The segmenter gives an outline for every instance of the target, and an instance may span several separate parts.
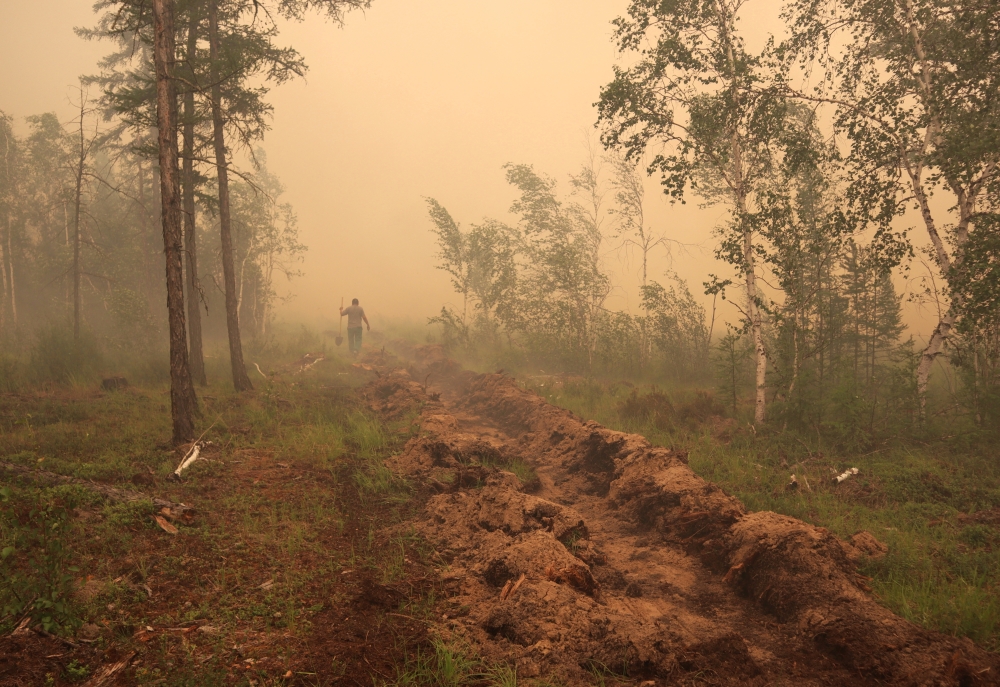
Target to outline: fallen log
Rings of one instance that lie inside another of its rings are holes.
[[[167,518],[187,523],[193,522],[195,509],[182,503],[178,503],[155,497],[139,492],[125,489],[59,474],[44,470],[24,466],[0,460],[0,477],[5,479],[22,478],[40,486],[76,485],[97,493],[116,503],[132,503],[142,501],[150,501]]]

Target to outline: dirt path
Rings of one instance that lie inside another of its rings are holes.
[[[384,415],[397,416],[419,408],[421,432],[387,463],[394,470],[438,489],[414,527],[434,546],[442,560],[451,609],[442,620],[439,631],[472,643],[487,658],[517,664],[519,678],[551,677],[569,684],[592,684],[598,676],[618,676],[642,684],[791,685],[983,685],[1000,683],[1000,657],[977,648],[971,642],[926,631],[892,614],[871,597],[855,562],[874,541],[863,533],[848,544],[822,529],[775,513],[747,513],[741,503],[691,472],[685,454],[651,446],[643,437],[611,431],[549,404],[503,375],[476,375],[460,370],[433,346],[407,351],[414,361],[407,371],[377,357],[368,362],[380,376],[366,390],[369,405]],[[509,471],[527,462],[539,477],[525,483]]]

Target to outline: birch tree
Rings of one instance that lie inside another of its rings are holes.
[[[621,248],[628,252],[637,251],[640,256],[640,265],[641,287],[646,287],[648,283],[648,265],[651,254],[657,248],[663,248],[669,255],[670,247],[666,236],[647,224],[645,214],[645,193],[644,178],[637,166],[620,154],[612,157],[615,174],[613,185],[616,205],[613,211],[617,218],[617,237],[621,242]]]
[[[745,4],[742,0],[684,0],[672,4],[651,0],[632,0],[626,16],[615,20],[618,49],[634,66],[626,68],[615,66],[615,79],[603,88],[598,106],[605,146],[623,151],[627,159],[638,161],[648,152],[652,159],[646,171],[659,175],[664,192],[673,200],[682,200],[688,187],[707,200],[727,203],[732,218],[723,229],[723,248],[718,254],[733,265],[742,282],[744,293],[743,314],[755,348],[755,421],[763,422],[766,412],[766,380],[768,360],[764,337],[764,316],[758,278],[760,247],[754,221],[754,193],[761,181],[768,178],[772,165],[774,139],[782,127],[784,104],[768,86],[768,71],[764,59],[749,52],[736,28],[737,15]]]
[[[787,51],[807,65],[818,64],[825,78],[816,90],[793,94],[805,100],[834,105],[837,125],[850,141],[851,211],[883,226],[912,206],[919,214],[940,279],[948,287],[943,296],[948,300],[921,354],[916,376],[921,412],[925,413],[929,374],[968,304],[952,283],[955,274],[961,273],[970,239],[980,230],[977,220],[989,186],[997,181],[1000,158],[1000,53],[995,44],[1000,5],[978,0],[968,3],[951,0],[795,0],[786,10],[793,32]],[[943,202],[931,202],[935,195],[947,199]]]

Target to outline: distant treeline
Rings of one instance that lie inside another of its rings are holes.
[[[29,117],[26,136],[15,135],[12,118],[0,112],[0,333],[7,357],[34,358],[34,377],[63,381],[98,365],[113,371],[112,361],[164,352],[166,345],[166,296],[163,275],[163,243],[159,212],[158,166],[142,152],[149,139],[120,140],[95,130],[100,121],[97,114],[87,114],[85,121],[64,125],[51,113]],[[264,153],[256,152],[257,170],[230,184],[238,308],[244,329],[253,339],[266,336],[276,298],[275,277],[295,274],[303,247],[299,241],[294,211],[280,200],[283,190],[277,178],[267,170]],[[195,227],[200,253],[193,297],[202,311],[206,337],[225,339],[226,325],[215,181],[199,177]],[[166,375],[165,358],[159,374]]]

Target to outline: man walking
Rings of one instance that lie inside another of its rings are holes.
[[[366,326],[370,332],[370,325],[363,309],[359,305],[359,300],[355,297],[352,301],[352,305],[346,308],[340,307],[340,314],[342,318],[345,314],[348,318],[347,328],[349,348],[351,353],[356,354],[360,352],[362,341],[362,321]]]

